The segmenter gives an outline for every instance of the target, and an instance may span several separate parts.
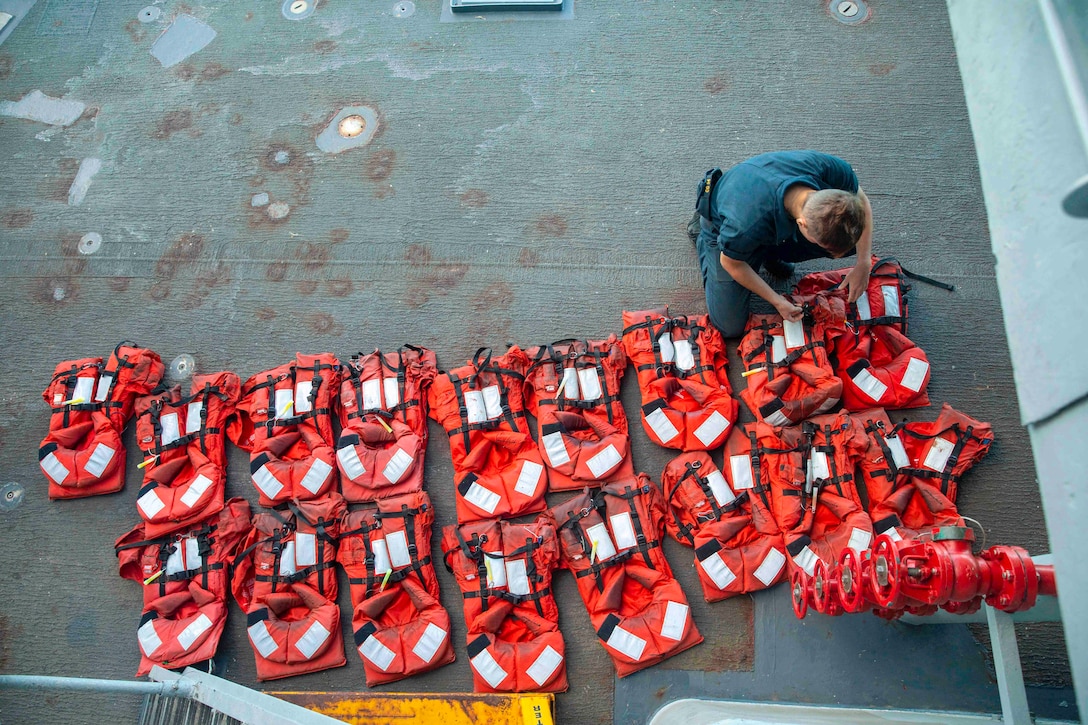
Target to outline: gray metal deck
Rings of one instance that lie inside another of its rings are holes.
[[[435,349],[444,368],[459,365],[480,345],[533,344],[620,331],[620,311],[667,302],[677,312],[705,312],[693,248],[685,236],[695,183],[705,169],[778,148],[819,148],[851,161],[875,208],[875,252],[898,257],[910,269],[957,284],[955,294],[917,285],[912,298],[912,335],[933,361],[932,409],[909,414],[927,419],[943,400],[994,425],[999,441],[961,487],[960,510],[985,524],[990,541],[1048,551],[1031,452],[1018,415],[973,143],[944,3],[872,1],[872,19],[855,27],[838,23],[819,0],[576,2],[570,18],[442,18],[440,0],[417,0],[409,16],[395,0],[326,0],[307,20],[286,20],[277,1],[158,2],[161,18],[145,24],[136,17],[147,1],[0,0],[0,6],[34,6],[0,47],[0,104],[36,91],[86,104],[78,120],[64,128],[0,115],[0,481],[25,487],[19,508],[0,512],[0,673],[130,677],[137,665],[138,587],[116,576],[112,540],[135,524],[136,459],[129,457],[129,486],[118,496],[49,503],[35,454],[48,419],[40,394],[56,361],[106,352],[126,337],[156,349],[166,360],[191,352],[203,373],[230,368],[245,377],[305,350],[348,354],[410,342]],[[561,723],[638,723],[664,701],[686,696],[999,710],[983,653],[964,626],[913,629],[867,618],[794,622],[784,590],[707,606],[701,599],[689,549],[666,547],[707,642],[658,667],[617,682],[567,574],[556,585],[572,686],[558,701]],[[1033,626],[1023,642],[1033,709],[1050,717],[1075,717],[1062,640],[1055,626]],[[376,109],[379,127],[369,144],[337,154],[323,153],[314,140],[341,108],[360,105]],[[177,14],[191,14],[218,33],[205,48],[168,69],[151,55],[151,45]],[[459,662],[397,686],[425,692],[471,689],[456,586],[440,569],[443,598],[452,615]],[[133,720],[139,703],[100,698],[80,700],[46,699],[53,722]],[[433,425],[426,481],[442,525],[454,521],[448,445]],[[236,606],[217,657],[217,674],[253,686],[252,656]],[[268,686],[313,690],[364,689],[361,665],[350,651],[348,667]],[[0,693],[0,722],[37,722],[42,702]],[[672,453],[654,447],[635,425],[635,464],[657,477]],[[243,454],[233,449],[228,493],[256,500]],[[71,187],[85,158],[103,162],[88,186]],[[104,241],[93,255],[79,253],[79,239],[93,231]],[[623,395],[632,413],[639,397],[632,374]],[[251,205],[264,192],[270,205]]]

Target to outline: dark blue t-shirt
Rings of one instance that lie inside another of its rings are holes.
[[[810,150],[765,153],[744,161],[725,172],[713,192],[711,200],[711,223],[718,230],[717,243],[722,253],[733,259],[748,262],[759,257],[759,248],[794,240],[809,244],[799,232],[796,223],[786,211],[783,202],[786,191],[792,184],[799,183],[817,190],[838,189],[856,193],[859,187],[858,180],[850,165],[838,157]]]

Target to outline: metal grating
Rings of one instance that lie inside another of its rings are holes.
[[[234,725],[242,722],[197,701],[190,699],[157,695],[149,695],[145,697],[139,720],[139,725]]]

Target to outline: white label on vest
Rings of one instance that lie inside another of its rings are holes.
[[[323,460],[319,458],[314,460],[306,474],[300,482],[301,486],[315,495],[320,490],[327,480],[332,470],[332,466]]]
[[[719,590],[725,590],[736,578],[736,574],[725,564],[720,551],[714,553],[710,556],[698,562],[700,567],[703,571],[711,580]]]
[[[203,401],[195,401],[190,403],[187,407],[185,430],[186,434],[198,433],[201,429],[201,414],[204,408]]]
[[[294,398],[294,410],[296,414],[300,414],[312,411],[313,409],[310,398],[313,388],[313,384],[312,380],[305,380],[296,382]]]
[[[675,341],[676,359],[676,367],[683,371],[690,371],[695,367],[695,363],[691,341],[687,339]]]
[[[677,436],[679,432],[672,422],[668,418],[663,408],[659,408],[645,416],[646,423],[650,426],[654,433],[662,443],[667,443]]]
[[[354,445],[349,445],[341,448],[337,452],[337,457],[340,463],[342,471],[350,480],[354,480],[366,473],[366,469],[358,455]]]
[[[487,648],[486,648],[470,660],[472,667],[489,685],[492,689],[498,689],[499,685],[507,678],[508,674],[497,662]]]
[[[815,566],[819,558],[807,544],[800,552],[792,557],[795,564],[804,571],[809,577],[814,576]]]
[[[528,595],[530,592],[530,586],[527,575],[526,559],[506,559],[505,564],[508,591],[512,594],[519,595]]]
[[[198,638],[214,625],[212,621],[206,614],[202,613],[178,634],[177,639],[183,650],[188,650]]]
[[[251,477],[254,483],[261,492],[270,499],[275,498],[284,487],[282,483],[275,478],[266,465],[262,465]]]
[[[856,306],[858,319],[863,321],[871,319],[872,317],[868,295],[868,290],[859,297],[855,303]]]
[[[514,490],[528,497],[533,497],[536,492],[544,469],[542,465],[530,460],[524,460],[521,471],[514,487]]]
[[[901,381],[901,386],[916,393],[920,391],[925,379],[925,377],[929,370],[929,364],[922,360],[915,358],[911,358]]]
[[[151,619],[140,626],[138,630],[138,641],[141,649],[145,656],[149,657],[163,644],[154,627],[155,620]]]
[[[698,426],[694,432],[695,437],[706,447],[711,447],[716,440],[725,432],[729,425],[729,420],[719,412],[714,410],[706,419],[702,424]]]
[[[943,472],[947,463],[949,457],[954,447],[953,443],[943,438],[937,437],[931,442],[927,453],[923,462],[923,466],[935,471],[939,471]]]
[[[413,647],[412,652],[418,657],[425,662],[430,663],[439,649],[447,639],[448,633],[443,629],[433,623],[428,623],[422,635]]]
[[[281,552],[279,563],[278,575],[284,577],[292,575],[296,573],[295,556],[295,543],[291,540],[284,542]]]
[[[114,379],[112,375],[104,375],[99,378],[94,399],[95,402],[103,402],[107,400],[112,384]]]
[[[906,467],[910,462],[902,442],[898,436],[891,437],[885,437],[884,440],[892,456],[892,462],[896,468]]]
[[[901,316],[899,293],[899,289],[897,285],[883,285],[881,289],[884,305],[884,316],[892,316],[897,317]]]
[[[611,444],[592,457],[587,462],[587,466],[595,479],[600,479],[611,472],[621,463],[623,459],[614,445]]]
[[[868,549],[870,546],[873,536],[871,531],[866,530],[854,527],[852,529],[850,538],[847,547],[859,553]]]
[[[502,414],[501,393],[498,385],[492,385],[484,388],[482,392],[485,409],[488,419],[493,420],[499,418]]]
[[[279,419],[294,416],[294,404],[293,391],[289,388],[284,389],[276,389],[274,397],[275,402],[276,418]]]
[[[358,650],[361,656],[378,668],[383,671],[387,670],[395,658],[395,652],[386,646],[372,633],[359,645]]]
[[[160,440],[163,446],[168,445],[179,439],[181,435],[179,428],[179,416],[177,412],[173,412],[160,416],[161,434]]]
[[[787,352],[784,337],[776,335],[771,338],[772,342],[771,357],[773,363],[778,363],[785,359],[787,355]]]
[[[569,400],[578,399],[580,395],[579,377],[578,372],[574,367],[567,367],[563,369],[563,397]]]
[[[803,347],[806,344],[804,326],[803,321],[797,321],[783,320],[784,344],[787,350]]]
[[[733,481],[733,489],[737,491],[754,488],[754,473],[750,456],[746,454],[730,455],[729,463]]]
[[[305,533],[296,531],[294,539],[295,545],[294,559],[296,566],[302,568],[317,565],[316,542],[316,535],[313,533]]]
[[[858,373],[852,377],[853,382],[862,392],[875,402],[880,400],[887,390],[887,386],[877,378],[870,373],[868,366],[858,371]]]
[[[484,560],[487,577],[487,583],[489,588],[505,588],[507,585],[507,574],[505,564],[501,551],[492,551],[490,552],[485,552]]]
[[[43,470],[55,483],[60,484],[70,475],[70,471],[57,457],[52,451],[47,456],[40,461],[40,465]]]
[[[97,478],[101,476],[115,455],[115,450],[103,443],[98,443],[85,465],[84,470],[89,474]]]
[[[180,542],[176,542],[166,562],[165,569],[165,573],[168,575],[176,574],[187,570],[185,562],[185,557],[186,553],[185,548]]]
[[[363,406],[365,410],[370,410],[382,408],[381,401],[381,381],[376,379],[362,381]]]
[[[145,519],[149,520],[155,517],[159,512],[165,508],[165,504],[158,495],[155,489],[154,487],[138,498],[137,503],[138,507],[144,515]]]
[[[674,361],[675,356],[675,350],[672,338],[670,332],[665,332],[659,339],[661,361],[667,363]]]
[[[786,561],[785,555],[777,549],[771,549],[758,568],[754,571],[754,576],[758,579],[766,586],[771,586],[779,575]]]
[[[184,541],[185,562],[187,569],[193,569],[200,568],[203,563],[203,558],[200,553],[200,541],[195,537],[187,537]]]
[[[549,644],[532,664],[526,669],[526,673],[538,686],[543,687],[550,679],[563,661],[563,656],[553,649]]]
[[[198,474],[193,480],[185,492],[180,499],[181,503],[188,508],[192,508],[212,485],[212,480],[202,474]]]
[[[596,561],[605,561],[615,556],[617,552],[607,529],[606,525],[602,522],[589,527],[586,531],[587,538],[590,540],[591,547],[596,547]]]
[[[387,546],[384,539],[379,538],[371,540],[371,550],[374,557],[374,570],[376,575],[383,576],[392,570]]]
[[[807,482],[812,484],[812,481],[829,479],[831,476],[827,454],[819,451],[813,451],[808,461],[808,477]]]
[[[267,658],[278,649],[278,645],[269,632],[267,628],[265,620],[261,620],[247,628],[250,640],[256,650],[262,657]]]
[[[543,436],[543,440],[545,452],[552,467],[558,467],[570,462],[570,458],[566,448],[565,442],[561,431],[557,431]]]
[[[383,378],[383,390],[385,398],[385,409],[390,410],[400,402],[399,395],[399,386],[397,378],[393,377]]]
[[[585,401],[595,401],[603,397],[602,384],[597,369],[594,367],[581,369],[578,373],[578,377],[580,384],[580,391],[581,399]]]
[[[791,424],[790,420],[783,411],[783,408],[779,408],[770,415],[763,418],[764,422],[773,426],[787,426]]]
[[[609,637],[605,644],[628,657],[628,658],[636,661],[640,660],[646,645],[646,640],[643,639],[619,626],[616,626]]]
[[[95,389],[96,377],[77,377],[71,398],[73,400],[77,399],[81,400],[81,404],[91,403],[93,394]]]
[[[708,486],[718,506],[725,506],[735,500],[736,497],[730,488],[721,472],[717,470],[713,470],[705,477]]]
[[[386,544],[388,548],[389,556],[391,562],[394,568],[406,567],[411,565],[411,560],[406,533],[404,530],[389,531],[385,536]]]
[[[621,551],[637,546],[637,542],[631,515],[628,511],[627,512],[611,515],[610,520],[611,527],[617,549]]]
[[[382,475],[391,483],[397,483],[414,461],[413,457],[402,449],[398,448],[395,454],[392,456],[383,470]]]
[[[882,533],[888,536],[894,541],[897,542],[902,540],[902,537],[898,531],[897,527],[892,527]]]
[[[489,514],[493,513],[501,501],[500,495],[486,488],[474,481],[464,495],[464,500]]]
[[[466,391],[464,394],[464,401],[467,413],[467,419],[469,424],[479,423],[487,419],[482,392],[478,391]]]
[[[295,644],[296,649],[307,659],[311,659],[314,655],[330,636],[330,632],[319,621],[314,621],[304,634],[299,638]]]
[[[660,634],[662,637],[676,641],[680,641],[683,637],[688,618],[689,608],[686,604],[684,604],[668,600]]]

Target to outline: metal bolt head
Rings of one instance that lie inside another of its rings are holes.
[[[839,2],[836,8],[839,13],[845,17],[850,18],[856,16],[859,11],[859,8],[857,4],[851,0],[845,0]]]
[[[1004,571],[1006,572],[1003,572],[1002,576],[1005,581],[1012,581],[1013,577],[1012,572],[1008,571]]]
[[[338,129],[339,134],[345,138],[353,138],[361,134],[366,128],[367,124],[365,119],[361,115],[353,114],[344,118],[339,122]]]

